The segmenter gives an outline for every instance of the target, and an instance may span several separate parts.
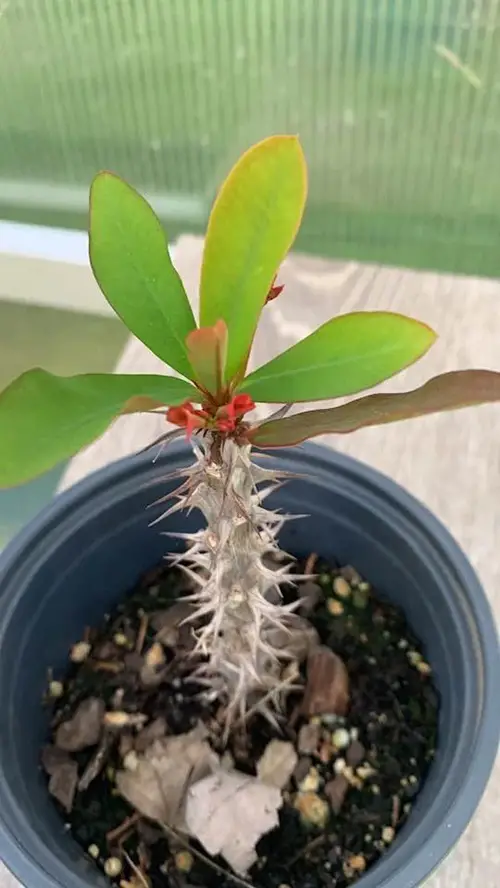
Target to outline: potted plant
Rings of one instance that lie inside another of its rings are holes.
[[[0,558],[0,768],[0,855],[28,888],[116,883],[126,888],[196,885],[343,886],[359,881],[366,888],[405,888],[419,884],[449,851],[470,818],[486,783],[498,741],[500,721],[491,686],[499,665],[497,641],[487,601],[467,561],[443,527],[408,494],[367,467],[318,446],[291,447],[326,432],[349,433],[358,428],[500,399],[500,374],[480,369],[447,373],[408,393],[363,396],[337,406],[288,414],[292,404],[358,394],[419,359],[433,343],[436,334],[420,321],[388,312],[361,312],[336,317],[250,375],[246,370],[255,329],[266,302],[280,295],[276,273],[297,232],[306,199],[306,166],[296,137],[274,136],[254,146],[238,161],[217,196],[208,225],[201,278],[199,327],[170,258],[161,225],[146,202],[127,184],[110,173],[99,173],[91,189],[90,256],[94,274],[106,298],[131,331],[177,372],[178,376],[84,376],[58,379],[38,368],[22,375],[0,395],[0,484],[21,483],[88,444],[118,415],[160,410],[175,427],[154,444],[161,448],[101,471],[58,498],[10,545]],[[252,422],[251,412],[257,401],[285,405],[261,423]]]

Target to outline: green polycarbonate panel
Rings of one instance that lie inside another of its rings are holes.
[[[500,2],[494,0],[139,0],[0,0],[0,215],[30,221],[84,226],[87,183],[102,166],[116,171],[150,194],[172,237],[182,231],[201,231],[214,192],[231,163],[247,145],[273,131],[297,132],[301,135],[310,166],[310,202],[298,246],[318,254],[485,274],[500,275]]]

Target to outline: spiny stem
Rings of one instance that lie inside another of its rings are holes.
[[[280,582],[289,581],[289,564],[273,570],[265,562],[271,557],[280,562],[283,556],[277,544],[277,534],[288,517],[264,508],[262,500],[282,483],[281,474],[252,463],[250,447],[214,434],[201,439],[201,447],[194,443],[196,462],[186,472],[187,480],[175,493],[176,502],[164,515],[183,509],[199,508],[206,520],[206,527],[188,539],[189,548],[180,556],[174,556],[176,562],[196,583],[195,590],[189,597],[195,606],[193,618],[202,620],[202,627],[198,630],[195,652],[207,659],[198,670],[199,675],[222,677],[228,694],[228,712],[231,721],[238,712],[240,718],[260,701],[260,708],[279,698],[279,692],[287,686],[282,674],[283,664],[291,659],[286,650],[287,621],[296,605],[275,604],[272,599],[281,601]]]

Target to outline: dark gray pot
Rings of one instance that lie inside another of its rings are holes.
[[[494,759],[500,734],[500,712],[497,683],[500,675],[500,655],[492,615],[483,591],[466,558],[442,525],[405,491],[375,471],[333,451],[310,445],[273,456],[282,468],[306,474],[306,480],[293,480],[274,497],[285,511],[310,514],[310,518],[288,524],[281,544],[298,556],[312,551],[352,564],[403,607],[416,633],[424,640],[442,697],[440,740],[436,760],[411,817],[388,854],[356,883],[362,888],[412,888],[422,883],[451,849],[471,818],[485,787]],[[63,667],[71,644],[80,638],[84,625],[96,624],[143,571],[159,562],[170,542],[147,523],[159,514],[159,508],[145,509],[172,486],[161,479],[166,473],[191,459],[185,445],[171,447],[164,459],[153,464],[149,458],[129,459],[96,473],[56,499],[10,544],[0,557],[0,856],[27,888],[85,888],[105,882],[66,833],[49,797],[37,761],[48,724],[40,705],[49,666]],[[196,527],[199,518],[175,515],[161,529]]]

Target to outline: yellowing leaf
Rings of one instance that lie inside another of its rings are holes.
[[[395,374],[421,357],[435,341],[436,335],[426,324],[400,314],[388,312],[357,312],[336,317],[324,324],[307,337],[249,375],[239,386],[239,390],[249,394],[257,402],[291,402],[317,400],[346,396],[373,386]]]
[[[250,433],[251,442],[258,446],[268,448],[293,445],[322,434],[346,434],[363,427],[379,425],[465,407],[500,401],[500,373],[487,370],[467,370],[451,372],[435,377],[421,387],[409,392],[371,395],[331,408],[304,412],[284,419],[265,422]]]
[[[245,366],[259,316],[278,268],[292,244],[300,224],[306,198],[307,176],[305,160],[298,139],[292,136],[281,135],[268,138],[249,149],[238,161],[221,187],[210,216],[205,242],[200,287],[200,326],[211,326],[219,319],[225,320],[229,335],[227,379],[233,378]]]
[[[106,299],[131,332],[167,364],[188,378],[193,376],[187,355],[186,336],[196,325],[190,304],[179,276],[172,263],[161,224],[150,206],[130,185],[111,173],[102,172],[95,178],[91,188],[90,209],[90,260],[95,277]]]
[[[188,399],[199,400],[199,392],[183,379],[150,375],[119,375],[93,374],[62,378],[37,368],[27,372],[12,382],[0,395],[0,487],[12,486],[27,481],[72,455],[103,433],[111,421],[120,414],[142,412],[166,405],[170,406]]]

